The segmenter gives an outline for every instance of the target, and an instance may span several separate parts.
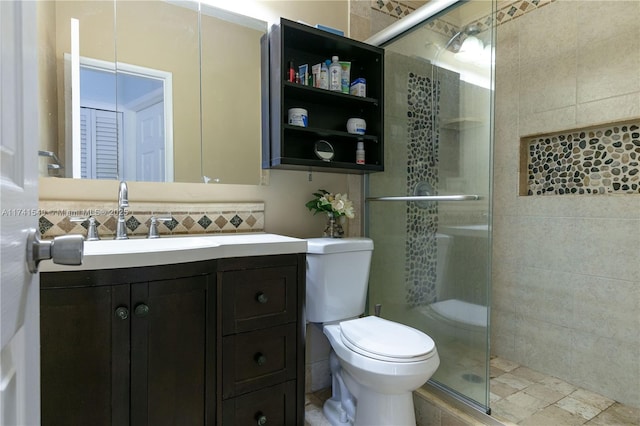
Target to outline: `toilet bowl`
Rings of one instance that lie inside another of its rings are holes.
[[[370,239],[308,239],[307,264],[307,319],[311,322],[324,323],[323,330],[331,345],[330,366],[332,378],[332,396],[324,405],[323,412],[332,425],[381,426],[415,426],[415,418],[412,392],[425,383],[439,366],[440,360],[433,340],[425,333],[408,326],[374,316],[356,317],[363,313],[373,243]]]
[[[353,395],[358,403],[353,422],[337,422],[343,424],[366,425],[415,425],[412,392],[426,382],[439,366],[439,359],[433,340],[424,333],[407,326],[373,316],[370,316],[334,324],[325,325],[323,330],[340,362],[337,370],[333,365],[332,374],[340,374],[347,388]],[[330,421],[337,416],[329,411],[336,409],[335,402],[325,407],[325,415]]]

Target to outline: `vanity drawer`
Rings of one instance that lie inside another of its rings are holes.
[[[296,378],[296,358],[297,354],[296,335],[296,323],[266,329],[224,337],[222,343],[222,364],[224,368],[222,374],[222,399],[226,399],[264,387],[291,380]]]
[[[218,277],[220,282],[222,295],[222,331],[223,335],[255,330],[296,321],[297,301],[298,290],[297,285],[297,267],[294,265],[221,272]]]
[[[298,423],[296,420],[296,381],[290,381],[281,384],[263,389],[238,397],[224,401],[222,407],[222,424],[227,425],[254,425],[258,424],[273,425],[293,425]]]

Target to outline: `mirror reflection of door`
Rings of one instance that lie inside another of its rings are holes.
[[[171,134],[171,115],[165,112],[171,110],[171,74],[156,70],[150,70],[128,65],[118,64],[118,71],[114,71],[113,63],[103,67],[93,65],[80,65],[80,152],[76,154],[81,156],[81,168],[79,177],[94,179],[115,179],[145,181],[173,181],[173,146]]]

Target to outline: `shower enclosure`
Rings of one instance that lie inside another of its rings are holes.
[[[366,233],[375,243],[369,289],[369,309],[372,313],[375,305],[381,304],[381,316],[422,330],[434,339],[442,363],[430,382],[484,411],[489,411],[489,338],[492,144],[493,136],[493,61],[495,1],[468,2],[434,1],[422,8],[445,8],[428,17],[421,9],[368,40],[385,48],[385,172],[370,175],[365,181],[367,214]]]

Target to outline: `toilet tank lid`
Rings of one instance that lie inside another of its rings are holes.
[[[344,252],[363,251],[372,251],[374,246],[372,240],[368,238],[312,238],[307,240],[307,253],[318,254],[340,253]]]

